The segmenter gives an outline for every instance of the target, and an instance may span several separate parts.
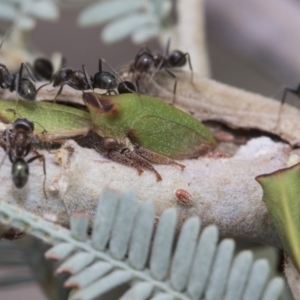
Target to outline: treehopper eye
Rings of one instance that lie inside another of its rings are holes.
[[[89,92],[83,94],[83,99],[90,113],[93,130],[89,132],[90,144],[98,151],[105,154],[113,160],[126,165],[134,167],[141,173],[142,169],[146,169],[150,170],[156,174],[157,180],[161,180],[161,177],[149,162],[164,164],[174,164],[178,165],[183,169],[184,165],[175,162],[174,159],[181,159],[197,157],[206,153],[216,145],[216,141],[210,132],[202,123],[183,111],[156,98],[138,94],[104,95]],[[114,143],[110,143],[110,147],[106,149],[107,138],[116,140]]]

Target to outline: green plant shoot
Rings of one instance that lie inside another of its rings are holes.
[[[12,122],[21,116],[29,119],[30,121],[35,122],[35,133],[39,139],[47,141],[58,138],[70,138],[76,136],[88,134],[87,133],[91,125],[89,113],[82,110],[67,106],[53,103],[38,102],[19,100],[18,102],[10,100],[0,100],[0,120],[4,123],[10,123]],[[11,111],[11,110],[15,110],[16,114]],[[46,132],[43,132],[45,128]]]
[[[128,138],[134,143],[156,153],[175,159],[180,159],[197,157],[206,153],[216,144],[215,139],[207,128],[195,118],[172,105],[166,103],[159,99],[152,97],[130,93],[120,95],[108,96],[92,93],[83,93],[83,100],[88,108],[91,115],[91,121],[95,126],[94,130],[101,136],[115,138],[120,140]]]
[[[88,134],[89,144],[97,151],[107,156],[111,159],[119,163],[136,168],[140,175],[145,168],[155,173],[157,181],[163,180],[161,176],[154,168],[150,162],[162,164],[176,164],[183,170],[185,166],[172,159],[180,159],[197,157],[204,154],[213,147],[216,143],[213,137],[207,128],[200,122],[188,114],[178,109],[172,105],[166,103],[159,99],[147,96],[135,94],[125,94],[109,96],[89,92],[83,94],[83,99],[91,115],[91,121],[94,125],[92,130]]]
[[[300,272],[300,196],[300,163],[294,166],[289,168],[279,170],[273,173],[259,176],[255,178],[263,188],[263,200],[270,214],[276,229],[284,248],[292,260],[296,268]]]

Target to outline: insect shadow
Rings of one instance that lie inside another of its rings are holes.
[[[22,118],[20,115],[11,125],[11,126],[4,131],[0,139],[0,146],[5,150],[6,154],[3,158],[0,165],[1,167],[7,155],[12,165],[12,170],[11,172],[14,185],[18,188],[23,188],[26,184],[28,180],[29,176],[29,168],[28,164],[38,159],[42,160],[43,164],[44,179],[43,184],[43,191],[46,199],[47,195],[45,190],[46,174],[45,157],[32,147],[32,143],[34,128],[34,123],[26,118]],[[35,155],[27,160],[25,159],[30,152],[33,152]],[[14,114],[18,114],[15,110],[11,109],[6,109]],[[45,128],[43,132],[46,132]]]
[[[47,81],[51,80],[51,79],[54,74],[54,67],[52,63],[49,59],[41,57],[39,57],[34,60],[33,64],[27,63],[27,65],[30,69],[35,81]],[[59,67],[59,69],[66,65],[66,59],[63,57],[61,57],[61,61]]]

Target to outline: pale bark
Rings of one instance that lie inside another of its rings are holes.
[[[176,103],[187,110],[193,112],[194,116],[226,123],[237,129],[244,128],[248,129],[255,128],[262,131],[259,138],[250,140],[247,145],[240,147],[236,144],[237,152],[233,157],[217,156],[183,160],[187,168],[183,171],[174,166],[154,165],[163,178],[162,182],[156,182],[154,174],[146,171],[139,177],[135,169],[117,164],[105,158],[93,150],[79,147],[75,142],[69,141],[55,155],[44,150],[47,162],[47,180],[46,187],[48,199],[44,199],[42,185],[43,179],[42,164],[36,161],[30,164],[30,178],[25,188],[18,190],[14,187],[10,177],[11,164],[7,158],[1,169],[1,199],[21,206],[39,215],[56,214],[60,224],[68,225],[70,213],[77,211],[88,211],[92,222],[99,196],[104,187],[109,187],[122,192],[129,188],[136,190],[140,201],[151,199],[155,201],[158,216],[165,207],[177,206],[180,224],[189,216],[198,215],[205,225],[213,223],[217,224],[222,236],[242,237],[246,239],[280,247],[280,243],[269,216],[262,201],[262,190],[254,178],[261,174],[269,173],[286,166],[292,148],[287,144],[273,141],[263,133],[274,130],[278,114],[278,103],[270,99],[210,80],[195,77],[194,84],[200,91],[191,88],[190,73],[179,77],[180,90],[176,96]],[[282,129],[282,136],[293,142],[297,140],[297,123],[299,119],[299,113],[296,109],[286,106],[281,117],[280,129]],[[162,98],[167,99],[173,96],[168,87],[172,87],[173,81],[167,76],[163,88],[156,82],[152,90],[154,94],[159,94]],[[177,189],[183,189],[191,195],[189,203],[183,203],[175,197]],[[72,101],[81,101],[81,92],[72,92],[71,98],[67,87],[64,91],[64,96]],[[294,132],[289,132],[287,128],[294,128]]]

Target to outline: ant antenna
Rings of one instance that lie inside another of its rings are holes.
[[[149,85],[152,80],[153,80],[154,76],[158,73],[162,66],[165,60],[168,56],[171,40],[171,37],[169,37],[167,41],[166,45],[163,52],[161,61],[159,63],[150,77],[149,81],[148,79],[148,83]]]
[[[47,132],[47,131],[45,127],[40,123],[36,121],[34,121],[32,122],[37,124],[43,129],[42,134],[48,133]]]
[[[10,112],[14,114],[14,116],[17,115],[21,118],[22,118],[22,115],[18,113],[15,109],[7,108],[9,109],[5,109],[6,112]]]
[[[5,32],[2,38],[0,45],[0,50],[5,40],[8,36],[13,30],[12,26],[11,28],[8,28]]]
[[[22,115],[18,113],[15,109],[8,108],[8,109],[5,110],[5,111],[13,113],[14,115],[18,115],[21,119],[23,117]],[[43,129],[42,134],[47,133],[47,131],[44,126],[40,123],[36,121],[32,121],[32,122],[37,124]]]
[[[85,65],[82,65],[83,72],[85,77],[85,79],[87,82],[91,90],[94,91],[94,89],[92,85],[92,83],[90,79],[86,70],[85,69]],[[103,109],[103,107],[100,101],[99,101],[97,97],[96,96],[98,104],[101,109]],[[102,71],[102,67],[99,61],[99,67],[100,69],[100,66]],[[85,93],[83,89],[82,91],[83,95]]]
[[[85,79],[88,84],[88,85],[92,91],[93,90],[94,90],[92,86],[92,83],[90,79],[86,70],[85,69],[85,65],[82,65],[82,67]]]

